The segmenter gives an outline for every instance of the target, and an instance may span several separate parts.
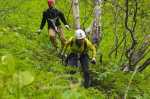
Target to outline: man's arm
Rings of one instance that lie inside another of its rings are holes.
[[[92,58],[95,58],[96,56],[96,49],[94,45],[87,39],[85,39],[87,44],[87,46],[91,51],[92,49]]]
[[[64,25],[68,25],[68,24],[63,13],[60,11],[59,12],[59,18],[60,18]]]
[[[65,29],[66,27],[69,31],[70,28],[67,22],[63,13],[61,12],[59,12],[59,17],[65,26]]]
[[[46,21],[46,12],[44,11],[43,13],[43,17],[41,22],[40,29],[42,30],[45,25]]]
[[[68,47],[71,43],[73,38],[70,38],[66,43],[62,51],[62,55],[65,54],[66,51]]]

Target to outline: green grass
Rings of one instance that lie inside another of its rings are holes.
[[[46,9],[47,5],[45,1],[33,0],[27,0],[25,1],[21,0],[15,1],[17,0],[5,0],[0,2],[3,6],[0,6],[0,15],[2,16],[0,19],[0,82],[0,99],[104,99],[107,97],[114,99],[114,97],[123,96],[128,83],[130,77],[132,73],[124,73],[120,71],[120,53],[123,49],[119,49],[119,55],[115,59],[114,54],[111,60],[108,55],[114,44],[114,33],[112,25],[113,23],[113,15],[109,9],[113,8],[109,4],[104,6],[103,7],[104,11],[102,19],[103,31],[103,39],[100,46],[99,50],[103,53],[104,57],[103,64],[98,63],[97,65],[90,65],[90,71],[94,85],[94,86],[88,89],[83,88],[83,84],[82,71],[77,68],[66,67],[61,64],[61,60],[57,57],[57,53],[54,52],[51,48],[48,37],[47,29],[46,25],[45,27],[40,35],[36,34],[35,32],[39,27],[42,16],[42,11]],[[149,82],[150,82],[149,73],[150,69],[148,68],[142,73],[137,73],[132,83],[131,87],[129,91],[129,99],[149,99],[150,93],[150,89]],[[60,8],[67,16],[69,6],[66,10],[66,4],[69,4],[69,1],[65,2],[62,0],[60,2],[56,2],[56,7]],[[64,29],[66,38],[68,38],[74,34],[73,32],[74,30],[69,31]],[[82,6],[84,4],[82,1],[81,6],[81,21],[83,21],[83,17],[85,17],[85,10]],[[76,70],[77,74],[72,75],[68,73],[72,70]],[[93,17],[89,17],[89,19],[85,25],[87,27]],[[119,36],[121,36],[123,29],[120,24]],[[69,17],[69,23],[73,23],[72,17]],[[86,7],[91,10],[90,6]],[[97,57],[99,60],[99,53]],[[146,7],[142,9],[146,9]]]

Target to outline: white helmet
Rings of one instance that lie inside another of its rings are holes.
[[[79,29],[75,31],[76,40],[77,39],[82,39],[86,37],[85,32],[81,29]]]

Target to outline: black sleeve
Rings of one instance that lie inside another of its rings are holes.
[[[41,22],[40,29],[43,29],[44,25],[45,27],[46,19],[46,12],[44,10],[43,15],[43,17]]]
[[[64,15],[60,10],[59,12],[59,17],[65,26],[66,24],[67,26],[67,22]]]

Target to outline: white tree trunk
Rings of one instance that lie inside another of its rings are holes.
[[[92,28],[92,37],[93,35],[92,39],[97,41],[98,42],[93,41],[95,42],[93,43],[97,43],[95,44],[100,43],[102,33],[101,30],[101,17],[102,9],[101,11],[102,0],[95,0],[95,4],[94,13],[94,18]]]
[[[73,6],[73,11],[74,21],[75,27],[76,29],[80,29],[80,16],[79,12],[80,14],[79,9],[79,4],[78,0],[72,0]]]

